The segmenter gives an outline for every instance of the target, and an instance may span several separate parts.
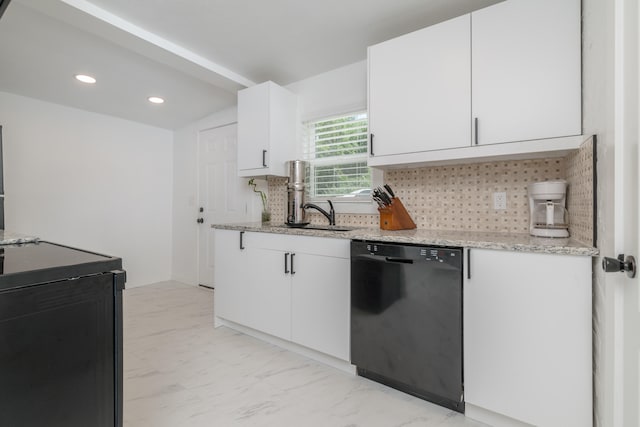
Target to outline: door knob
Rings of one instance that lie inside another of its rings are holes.
[[[198,218],[197,221],[198,224],[202,224],[204,221],[204,219],[202,218]]]
[[[634,257],[629,255],[625,257],[625,254],[619,254],[617,259],[606,257],[603,258],[602,263],[603,270],[606,272],[625,272],[629,278],[634,278],[636,274],[636,262]]]

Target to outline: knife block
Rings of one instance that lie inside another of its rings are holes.
[[[383,208],[378,208],[380,215],[380,229],[387,230],[396,230],[415,229],[416,225],[398,197],[392,199],[392,204]]]

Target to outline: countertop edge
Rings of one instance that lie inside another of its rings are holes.
[[[334,238],[349,240],[366,240],[386,242],[418,244],[460,247],[466,248],[502,250],[517,252],[524,252],[594,257],[599,255],[599,249],[571,239],[538,238],[524,234],[467,232],[432,230],[387,231],[374,228],[353,227],[351,231],[314,230],[273,225],[264,225],[260,223],[227,223],[225,224],[211,224],[211,228],[219,229],[289,235]]]

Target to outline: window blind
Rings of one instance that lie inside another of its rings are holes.
[[[367,162],[368,123],[366,113],[357,113],[306,123],[305,130],[307,143],[303,151],[305,159],[310,163],[308,182],[309,197],[336,197],[340,196],[355,197],[361,196],[368,197],[365,190],[371,188],[371,178]]]

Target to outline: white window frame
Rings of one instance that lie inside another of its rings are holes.
[[[342,197],[315,197],[308,197],[308,201],[328,208],[327,200],[331,200],[334,205],[336,213],[347,214],[373,214],[378,213],[377,208],[377,204],[370,197],[358,199],[357,196],[351,199]],[[303,147],[302,151],[305,152],[304,147],[309,144],[308,139],[313,137],[309,133],[309,123],[313,123],[325,120],[329,120],[346,116],[364,113],[369,113],[365,110],[359,109],[320,117],[311,118],[307,120],[302,124],[303,129]],[[351,155],[340,158],[340,161],[336,162],[336,158],[319,159],[321,160],[305,158],[309,162],[315,166],[325,164],[330,165],[342,163],[348,163],[357,160],[363,159],[363,157],[358,155]],[[369,167],[371,178],[371,189],[384,185],[384,172],[380,169]],[[310,170],[310,181],[313,182],[313,169]],[[368,158],[365,153],[364,160]]]

